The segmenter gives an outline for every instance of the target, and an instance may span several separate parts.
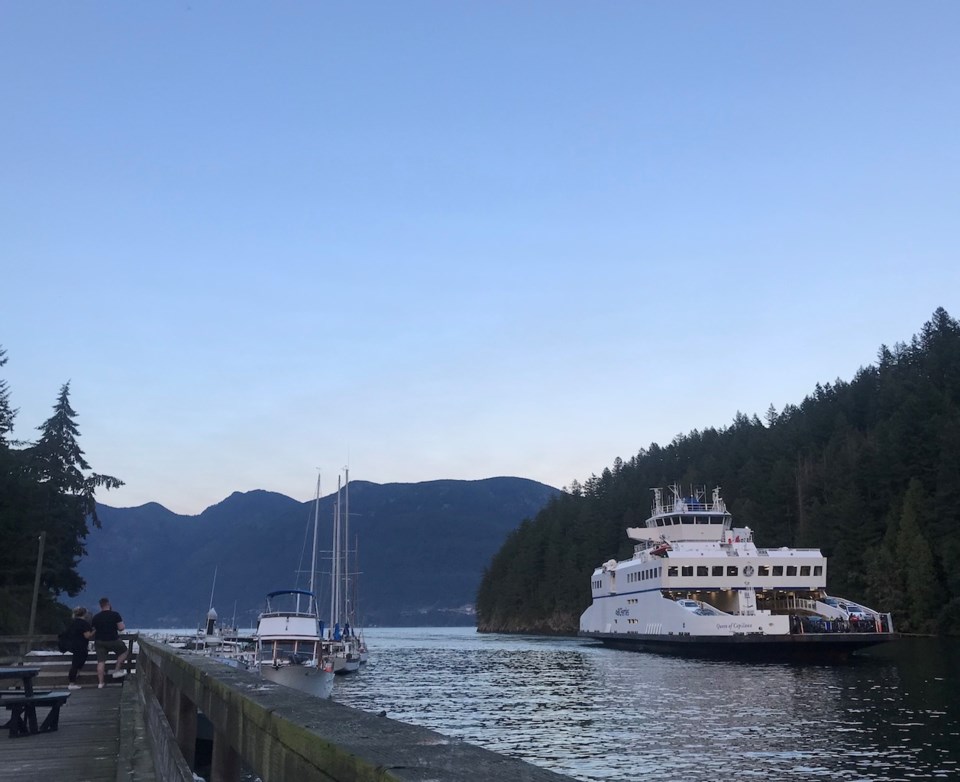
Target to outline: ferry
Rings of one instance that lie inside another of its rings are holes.
[[[595,569],[591,578],[592,603],[581,616],[579,634],[617,648],[709,656],[845,659],[851,652],[896,639],[891,615],[826,593],[827,561],[819,549],[757,548],[750,527],[736,527],[717,487],[708,501],[703,486],[684,492],[675,484],[666,492],[656,487],[651,515],[642,527],[627,528],[627,535],[635,544],[632,558],[621,561],[611,559]]]

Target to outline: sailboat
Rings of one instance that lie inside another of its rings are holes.
[[[317,536],[320,496],[320,475],[318,474],[314,515],[313,548],[308,591],[293,589],[273,591],[266,596],[266,609],[259,617],[256,635],[257,642],[256,665],[264,679],[322,698],[329,698],[332,692],[334,676],[332,663],[324,654],[323,636],[324,626],[320,619],[314,585],[316,569]]]
[[[348,553],[341,547],[341,543],[349,533],[349,470],[346,470],[346,489],[344,493],[339,476],[337,495],[334,511],[332,552],[330,626],[325,648],[332,660],[335,674],[345,674],[357,671],[361,663],[361,646],[365,654],[366,648],[360,637],[355,634],[350,624],[350,617],[347,607],[348,603],[349,563]],[[345,524],[341,524],[340,503],[342,494],[346,497]]]
[[[218,623],[218,615],[214,607],[214,596],[218,570],[217,566],[214,573],[210,599],[210,606],[206,615],[205,625],[197,630],[193,637],[174,637],[167,642],[182,649],[211,658],[235,668],[248,668],[253,659],[253,644],[251,638],[240,638],[234,621],[233,627],[225,628]],[[235,620],[236,606],[233,611]]]

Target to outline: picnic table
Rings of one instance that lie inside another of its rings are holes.
[[[58,730],[59,711],[70,695],[70,691],[51,691],[35,692],[33,688],[33,680],[41,670],[36,667],[17,666],[13,667],[0,667],[0,682],[20,679],[22,690],[0,690],[0,704],[12,713],[8,721],[2,727],[9,729],[10,738]],[[38,724],[38,720],[36,710],[38,706],[51,708],[43,722]]]

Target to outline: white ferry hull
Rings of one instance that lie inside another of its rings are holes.
[[[831,633],[778,636],[762,635],[704,636],[686,635],[632,635],[581,632],[579,636],[596,639],[611,648],[633,651],[645,651],[694,657],[733,658],[756,660],[842,660],[855,651],[897,639],[896,633]]]

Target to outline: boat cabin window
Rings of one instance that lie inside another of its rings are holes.
[[[807,565],[808,566],[800,566],[800,576],[811,576],[811,566]]]
[[[726,571],[726,576],[738,576],[738,566],[727,566]]]
[[[701,525],[709,523],[709,517],[695,516],[695,524]]]
[[[693,576],[693,566],[683,566],[681,572],[682,576],[687,577]]]
[[[678,574],[678,567],[676,566],[669,566],[668,569],[668,577],[676,577]]]
[[[657,520],[656,518],[656,524],[659,528],[660,527],[664,526],[664,521],[662,518],[658,518]]]
[[[708,566],[697,566],[697,576],[708,576]]]
[[[276,641],[276,651],[277,657],[282,657],[294,653],[296,645],[294,641]]]
[[[783,576],[783,571],[784,569],[782,565],[777,565],[772,567],[772,574],[774,577]]]
[[[718,565],[712,567],[712,576],[723,576],[723,566]]]
[[[818,565],[819,566],[814,566],[814,575],[817,576],[822,576],[823,572],[823,567]]]
[[[786,576],[797,576],[797,566],[786,566]]]
[[[768,566],[764,565],[760,565],[758,568],[758,577],[765,577],[770,575],[770,571]]]

